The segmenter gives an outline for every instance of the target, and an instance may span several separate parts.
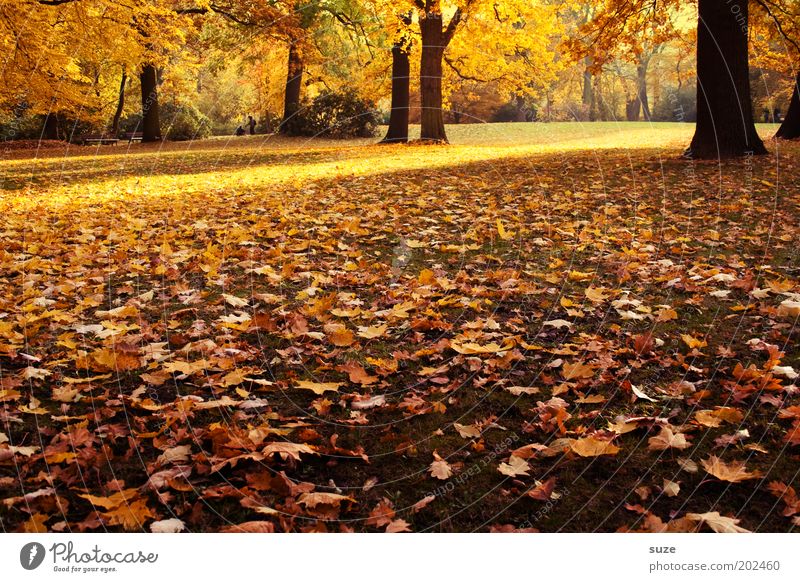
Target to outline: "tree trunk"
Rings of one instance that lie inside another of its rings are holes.
[[[410,74],[409,43],[407,38],[403,37],[392,47],[392,90],[390,118],[388,131],[381,143],[406,143],[408,139],[410,99]]]
[[[794,139],[800,137],[800,72],[798,72],[795,82],[789,106],[785,117],[775,136],[780,139]]]
[[[582,103],[586,108],[588,112],[591,107],[593,100],[592,72],[590,71],[591,60],[588,56],[584,58],[585,68],[583,74]]]
[[[753,118],[750,90],[748,52],[748,0],[698,0],[697,79],[697,120],[695,133],[686,155],[693,158],[704,159],[726,158],[759,154],[765,154],[766,150],[756,131]]]
[[[127,81],[127,75],[125,70],[123,70],[120,85],[117,108],[114,115],[112,125],[112,136],[116,137],[119,133],[119,126],[121,117],[124,109],[125,93],[125,89]]]
[[[602,102],[602,98],[600,88],[600,74],[592,76],[591,91],[591,97],[589,115],[589,121],[597,121],[602,119],[603,113],[601,108]]]
[[[48,113],[45,119],[42,133],[44,139],[51,140],[59,140],[60,136],[58,114],[56,113]]]
[[[300,102],[302,83],[303,69],[304,67],[301,55],[294,41],[289,48],[287,78],[285,89],[284,108],[283,118],[280,129],[284,133],[288,131],[290,119],[295,115],[300,108]]]
[[[160,116],[159,109],[157,71],[153,65],[145,65],[142,70],[140,76],[142,103],[142,142],[153,142],[161,140]]]
[[[637,100],[641,109],[641,112],[645,121],[650,121],[651,116],[648,99],[647,88],[647,62],[641,61],[637,66]],[[638,110],[637,112],[637,120],[638,118]]]
[[[445,131],[442,105],[443,101],[442,86],[443,69],[444,41],[441,18],[437,14],[433,14],[420,20],[422,51],[420,72],[421,120],[421,137],[422,141],[448,142]]]
[[[638,121],[640,112],[640,101],[637,95],[637,98],[626,100],[626,118],[628,122]]]

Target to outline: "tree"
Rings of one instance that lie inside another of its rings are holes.
[[[142,105],[142,142],[153,142],[162,140],[158,96],[158,76],[156,67],[151,64],[147,64],[142,67],[140,74],[141,95]]]
[[[395,40],[392,46],[391,97],[391,105],[389,125],[387,132],[381,143],[404,143],[408,141],[410,105],[410,79],[411,75],[410,56],[412,41],[408,28],[412,22],[412,13],[405,13],[398,16],[399,24]]]
[[[783,139],[793,139],[800,138],[800,72],[798,72],[794,84],[791,95],[790,102],[786,115],[775,135],[776,138]]]
[[[755,129],[750,93],[748,39],[749,6],[747,0],[697,0],[698,9],[697,30],[697,123],[694,137],[685,154],[694,158],[714,159],[763,154],[766,150]],[[582,30],[579,38],[567,44],[576,57],[583,57],[588,47],[609,49],[626,30],[639,30],[665,15],[680,13],[681,5],[677,0],[666,0],[657,4],[649,0],[607,0],[605,6]]]
[[[693,158],[726,158],[767,153],[766,149],[755,129],[750,91],[748,49],[748,0],[727,0],[724,4],[713,0],[698,0],[697,69],[697,120],[695,133],[686,155]]]

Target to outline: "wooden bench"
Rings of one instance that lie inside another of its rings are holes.
[[[109,135],[103,134],[86,134],[88,135],[81,136],[78,141],[82,145],[113,145],[117,144],[119,140],[115,137]]]
[[[128,143],[137,142],[141,142],[143,137],[143,132],[128,132],[123,134],[122,139],[128,141]]]

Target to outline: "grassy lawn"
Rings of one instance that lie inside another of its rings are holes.
[[[679,157],[693,135],[691,124],[568,123],[448,126],[452,146],[378,146],[371,140],[342,142],[274,137],[218,138],[190,143],[13,151],[0,155],[0,493],[1,530],[146,531],[154,520],[178,517],[194,532],[239,527],[248,531],[480,531],[536,528],[541,531],[678,530],[705,526],[691,515],[717,512],[749,530],[790,531],[794,526],[787,487],[798,487],[800,429],[795,370],[800,371],[797,324],[800,296],[798,145],[767,142],[772,155],[733,162],[690,162]],[[762,125],[766,139],[777,127]]]

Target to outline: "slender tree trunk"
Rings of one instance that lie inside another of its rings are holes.
[[[443,101],[442,84],[443,70],[444,38],[441,19],[437,13],[420,19],[422,50],[420,73],[421,119],[421,139],[425,141],[448,142],[445,130],[442,105]]]
[[[726,158],[759,154],[765,154],[766,150],[755,129],[750,92],[748,52],[748,0],[698,0],[697,79],[697,120],[695,133],[686,155],[693,158],[704,159]]]
[[[410,99],[410,79],[409,40],[403,36],[392,47],[392,90],[390,118],[388,131],[381,143],[406,143],[408,139]]]
[[[587,65],[583,73],[582,98],[582,104],[588,108],[591,106],[593,99],[592,73],[589,68],[590,58],[586,57],[585,61]]]
[[[127,72],[123,69],[120,85],[117,108],[116,108],[112,124],[112,136],[116,137],[119,133],[120,120],[124,109],[125,95],[125,89],[127,81]]]
[[[602,98],[600,88],[600,74],[592,76],[592,82],[591,97],[589,115],[589,121],[596,121],[601,120],[603,116],[603,112],[601,107],[602,103]]]
[[[284,112],[280,130],[285,133],[289,130],[289,120],[296,114],[300,107],[302,80],[304,66],[300,52],[295,42],[292,42],[289,48],[287,78],[285,89],[284,108]]]
[[[798,72],[795,82],[789,106],[785,117],[775,136],[780,139],[794,139],[800,137],[800,72]]]
[[[648,65],[646,61],[641,61],[637,66],[637,100],[645,121],[650,121],[651,116],[648,99],[647,86],[647,71]],[[637,120],[638,118],[638,110],[637,112]]]
[[[142,142],[153,142],[161,140],[160,115],[158,97],[158,84],[156,68],[152,65],[145,65],[140,75],[142,106]]]

